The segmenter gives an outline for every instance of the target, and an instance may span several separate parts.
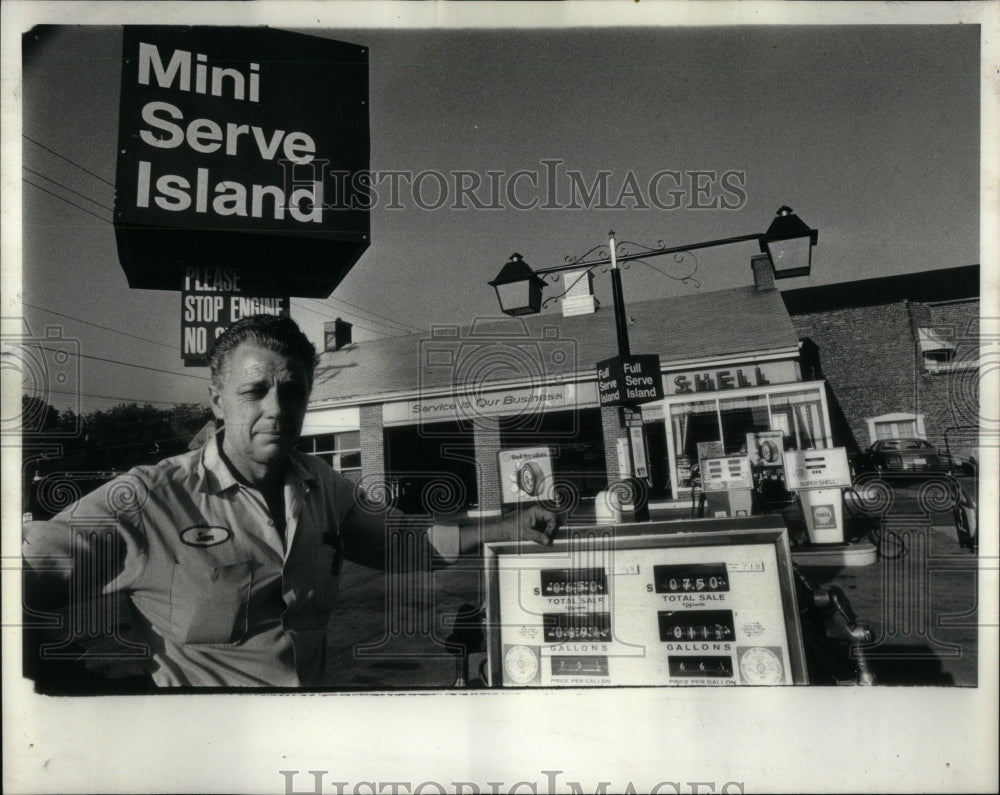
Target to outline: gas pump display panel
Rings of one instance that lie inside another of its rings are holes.
[[[728,491],[753,488],[753,481],[749,458],[744,455],[702,459],[701,463],[702,477],[702,487],[705,492]]]
[[[807,684],[806,671],[786,528],[720,530],[716,532],[677,532],[676,522],[571,529],[569,536],[548,547],[531,547],[508,543],[487,545],[487,644],[490,685],[512,687],[705,685],[709,686]]]

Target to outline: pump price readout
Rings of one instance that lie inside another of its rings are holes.
[[[659,611],[657,615],[661,642],[699,641],[734,641],[735,633],[732,610],[699,610],[681,612],[671,611]]]
[[[671,678],[703,678],[707,677],[732,678],[734,674],[731,656],[715,656],[711,655],[697,656],[679,656],[669,655],[668,660],[668,668]]]
[[[655,593],[662,594],[730,591],[727,568],[725,563],[709,563],[704,564],[670,565],[654,565],[653,570]]]
[[[550,658],[552,676],[576,676],[607,677],[609,673],[609,664],[607,656],[586,655],[588,656],[554,656]]]
[[[591,612],[589,613],[543,613],[543,636],[545,642],[588,641],[611,641],[611,629],[610,612]]]
[[[607,574],[604,568],[588,568],[586,569],[543,569],[540,573],[540,589],[535,589],[535,595],[550,597],[580,595],[603,595],[607,593]]]

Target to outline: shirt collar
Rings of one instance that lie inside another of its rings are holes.
[[[203,447],[198,472],[200,480],[198,487],[200,491],[209,494],[218,494],[240,485],[221,455],[218,447],[222,442],[223,431],[221,429],[209,438]],[[317,485],[318,481],[315,475],[311,473],[302,459],[303,455],[294,451],[289,457],[289,466],[286,473],[285,484],[294,485],[304,492],[311,486]]]

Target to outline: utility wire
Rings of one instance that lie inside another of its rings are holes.
[[[22,133],[22,137],[63,160],[91,175],[114,188],[115,184],[96,173],[77,163],[27,135]]]
[[[295,303],[294,305],[296,308],[305,310],[311,312],[324,319],[331,320],[335,319],[333,315],[321,312],[306,305],[301,303]],[[363,325],[364,324],[356,323],[354,325],[379,335],[387,334],[386,332]],[[386,336],[396,336],[390,334]]]
[[[172,371],[140,364],[132,363],[76,352],[59,349],[48,348],[41,344],[29,342],[22,342],[23,345],[55,353],[62,353],[88,359],[126,366],[178,376],[193,378],[206,381],[211,380],[207,377],[178,371]]]
[[[191,403],[191,401],[169,401],[127,397],[104,395],[79,391],[63,390],[47,388],[46,393],[88,397],[97,399],[130,403],[143,404],[147,403],[174,406],[184,403]]]
[[[395,334],[386,333],[386,332],[366,326],[360,323],[353,323],[358,327],[370,331],[375,334],[391,337],[407,336],[405,333]],[[296,307],[313,313],[323,318],[333,320],[334,316],[320,312],[308,306],[301,304],[295,304]]]
[[[135,339],[164,347],[174,351],[180,350],[179,346],[175,345],[171,345],[136,335],[89,321],[70,315],[62,313],[23,301],[22,305],[26,306],[55,315],[69,319]]]
[[[409,329],[415,332],[419,333],[423,330],[414,326],[394,320],[388,317],[363,308],[340,298],[331,297],[325,300],[337,301],[355,309],[381,319],[388,321],[390,324]],[[317,299],[309,299],[312,300],[319,300]]]
[[[342,298],[331,299],[371,316],[389,322],[389,327],[395,327],[399,329],[406,329],[415,333],[420,333],[424,330],[409,324],[403,323],[370,310],[365,309]],[[92,171],[39,142],[27,135],[23,134],[24,138],[45,150],[100,180],[111,187],[115,187],[114,183],[109,181]],[[26,166],[22,166],[28,171],[51,182],[113,213],[113,208],[108,207],[95,200],[64,185]],[[48,190],[31,182],[27,183],[86,212],[91,212]],[[355,324],[360,327],[378,334],[383,333],[361,324]],[[315,310],[310,310],[321,316],[326,316]],[[89,213],[104,220],[109,220],[93,214]],[[300,304],[301,308],[310,308]]]
[[[180,436],[121,444],[113,445],[102,445],[92,452],[130,448],[144,447],[177,441],[189,441],[193,436],[197,435],[198,431],[194,431],[189,435]]]
[[[332,299],[373,317],[388,321],[388,324],[382,323],[393,330],[405,330],[419,333],[423,330],[410,324],[402,323],[370,310],[365,309],[357,305],[340,298]],[[114,183],[110,182],[94,172],[86,168],[27,135],[22,136],[31,142],[109,185],[115,187]],[[25,170],[50,182],[66,190],[111,212],[114,210],[81,193],[26,166],[22,166]],[[110,220],[98,215],[83,207],[45,188],[27,180],[22,181],[95,217],[110,223]],[[322,317],[333,319],[333,316],[324,314],[299,303],[300,308],[304,308]],[[377,334],[382,334],[383,332],[356,322],[359,327]],[[362,316],[354,315],[363,319],[369,319]],[[387,336],[403,336],[391,334]]]
[[[21,166],[27,171],[58,186],[63,189],[97,205],[102,208],[107,210],[113,213],[113,208],[106,206],[84,194],[71,188],[64,184],[26,166]]]
[[[111,223],[111,220],[103,217],[71,201],[28,180],[22,178],[22,181],[29,185],[62,201],[75,207],[92,216],[108,223]]]

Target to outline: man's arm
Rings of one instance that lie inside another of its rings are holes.
[[[447,563],[454,562],[461,555],[479,554],[484,543],[520,540],[549,546],[562,523],[561,515],[535,507],[513,512],[502,518],[446,520],[437,521],[428,517],[409,516],[399,511],[370,501],[355,484],[337,473],[333,473],[332,485],[344,558],[356,563],[378,569],[399,566],[411,569],[418,561],[401,560],[393,564],[388,558],[408,553],[415,558],[428,557]],[[407,540],[399,546],[399,553],[388,548],[394,535],[397,541]],[[429,555],[419,549],[430,545]]]
[[[563,520],[560,515],[537,508],[514,512],[502,518],[482,520],[478,522],[468,520],[454,524],[446,522],[433,524],[428,532],[431,542],[442,558],[449,562],[462,555],[480,554],[483,545],[494,542],[528,542],[546,546],[550,545],[557,534]]]
[[[109,592],[136,580],[145,559],[145,545],[141,517],[129,501],[121,501],[123,489],[137,490],[142,486],[130,473],[111,481],[85,496],[49,520],[25,522],[22,528],[22,554],[25,596],[28,607],[41,609],[67,604],[71,581],[74,594],[86,598]]]
[[[409,536],[414,541],[400,545],[400,549],[415,551],[422,544],[430,544],[431,557],[445,563],[452,563],[461,556],[479,554],[484,544],[492,542],[516,541],[550,545],[563,521],[559,515],[538,508],[513,513],[503,518],[478,520],[440,521],[408,516],[394,509],[368,510],[356,505],[347,516],[341,526],[345,556],[349,560],[374,568],[386,568],[389,563],[386,549],[392,535]],[[415,561],[400,561],[403,567],[411,567]]]

